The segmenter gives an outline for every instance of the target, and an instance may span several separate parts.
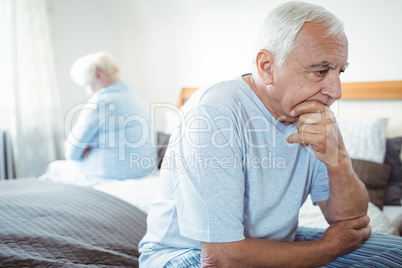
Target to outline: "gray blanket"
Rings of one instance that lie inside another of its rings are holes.
[[[12,181],[0,182],[0,267],[138,267],[138,244],[145,233],[146,227],[146,214],[135,207],[121,200],[90,188],[40,181],[33,179],[22,179]]]

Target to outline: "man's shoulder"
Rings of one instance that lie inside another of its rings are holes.
[[[214,108],[224,108],[222,107],[234,108],[238,103],[243,101],[246,96],[244,91],[245,83],[239,79],[234,80],[230,80],[224,81],[207,86],[199,89],[190,99],[186,105],[188,109],[198,106],[206,106]]]
[[[217,83],[212,85],[208,87],[207,91],[205,92],[206,96],[210,96],[215,98],[218,102],[223,100],[221,99],[217,99],[217,97],[239,97],[244,94],[244,92],[245,82],[240,79],[236,79],[232,80],[228,80]]]

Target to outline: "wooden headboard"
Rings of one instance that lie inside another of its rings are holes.
[[[384,81],[382,82],[360,82],[342,83],[343,100],[383,100],[402,99],[402,81]],[[198,88],[196,87],[187,87],[182,89],[179,100],[178,107],[182,106]]]
[[[402,81],[385,81],[381,82],[360,82],[346,83],[342,83],[342,90],[343,94],[342,99],[378,100],[383,99],[381,100],[402,99]]]
[[[197,89],[200,89],[197,87],[184,87],[186,88],[182,88],[179,98],[178,106],[179,108],[184,105],[186,101],[190,98]]]

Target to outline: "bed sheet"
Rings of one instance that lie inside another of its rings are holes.
[[[0,183],[0,267],[138,267],[138,244],[146,232],[146,214],[142,211],[124,201],[99,191],[86,187],[41,181],[34,179],[19,179]]]
[[[159,170],[154,173],[142,178],[129,180],[119,181],[115,180],[105,181],[91,186],[95,189],[104,192],[121,199],[135,206],[140,209],[146,213],[148,213],[153,199],[157,193],[159,185],[160,172]]]

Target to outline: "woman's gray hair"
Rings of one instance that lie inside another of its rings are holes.
[[[334,35],[343,32],[344,27],[342,22],[334,15],[321,6],[316,5],[299,1],[291,1],[283,4],[277,7],[269,13],[262,25],[257,38],[255,55],[254,60],[262,48],[272,53],[276,62],[279,67],[283,67],[286,61],[287,57],[295,47],[295,40],[298,33],[302,27],[306,22],[315,22],[322,23],[323,27],[327,28],[327,36]]]
[[[70,74],[74,82],[82,86],[92,82],[96,79],[96,69],[99,69],[106,73],[112,81],[120,79],[120,72],[119,67],[115,60],[106,52],[97,52],[99,53],[90,54],[82,57],[76,60],[71,69]]]

